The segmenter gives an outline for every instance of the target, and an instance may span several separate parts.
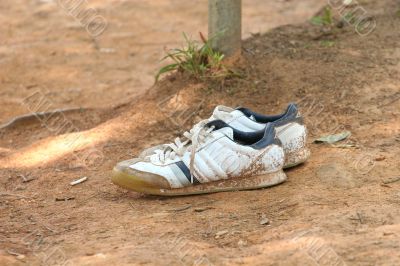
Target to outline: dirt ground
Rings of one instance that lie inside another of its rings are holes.
[[[320,10],[326,1],[244,1],[244,26],[243,57],[235,67],[242,76],[221,82],[196,80],[184,74],[174,73],[152,87],[163,48],[181,45],[181,32],[206,32],[206,1],[89,1],[90,5],[108,21],[108,28],[96,39],[92,38],[77,19],[67,13],[53,1],[7,1],[0,2],[0,8],[7,11],[0,14],[0,123],[26,113],[69,108],[50,115],[21,118],[0,131],[0,265],[249,265],[400,265],[400,92],[398,79],[400,72],[400,2],[395,0],[373,1],[357,1],[377,23],[374,31],[366,36],[357,35],[357,28],[346,23],[331,28],[312,25],[306,21]],[[170,141],[201,118],[208,117],[215,105],[245,106],[264,113],[280,113],[289,102],[298,102],[310,131],[309,144],[313,155],[307,163],[287,171],[288,182],[269,189],[172,198],[145,196],[118,188],[110,182],[110,171],[116,162],[133,157],[146,147]],[[312,143],[320,135],[336,133],[351,130],[351,138],[335,146]],[[86,182],[72,187],[69,182],[87,176]]]

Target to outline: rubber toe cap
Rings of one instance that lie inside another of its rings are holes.
[[[171,189],[169,182],[163,177],[159,175],[151,173],[140,171],[129,167],[142,160],[138,158],[134,158],[136,159],[132,159],[120,162],[115,166],[113,170],[113,174],[111,179],[113,183],[119,186],[132,190],[146,193],[150,190],[159,189]]]

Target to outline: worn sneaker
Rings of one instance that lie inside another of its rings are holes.
[[[162,145],[160,149],[152,150],[153,154],[146,157],[124,161],[117,164],[113,171],[112,182],[122,187],[142,193],[169,196],[208,193],[225,191],[254,189],[272,186],[284,182],[287,178],[282,169],[285,159],[284,152],[276,135],[274,124],[269,122],[262,131],[243,132],[233,128],[221,120],[210,121],[204,121],[194,126],[192,130],[184,133],[185,140],[175,139],[174,143]]]
[[[235,109],[223,106],[217,106],[214,111],[211,119],[220,119],[224,121],[232,127],[241,131],[250,132],[261,130],[270,122],[274,123],[277,135],[282,144],[285,154],[285,163],[283,168],[288,168],[296,166],[305,162],[310,156],[310,151],[307,147],[307,130],[302,117],[299,112],[296,104],[290,103],[284,113],[277,115],[262,115],[245,108],[239,108]]]
[[[285,163],[283,168],[288,168],[296,166],[305,162],[310,156],[310,151],[307,147],[307,129],[299,112],[296,104],[290,103],[284,113],[277,115],[264,115],[256,113],[246,108],[239,108],[235,109],[223,106],[217,106],[208,121],[221,120],[228,124],[232,127],[240,131],[249,132],[259,131],[264,129],[267,123],[272,122],[275,124],[277,135],[282,144],[285,154]],[[153,154],[154,150],[162,149],[163,145],[159,145],[145,150],[140,154],[139,158],[144,158],[149,155]]]

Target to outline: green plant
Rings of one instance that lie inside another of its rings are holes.
[[[333,16],[331,8],[327,7],[325,7],[324,12],[322,16],[316,16],[312,18],[310,22],[315,25],[322,26],[328,25],[332,25],[333,23]]]
[[[326,40],[322,40],[320,43],[321,46],[324,47],[332,47],[336,44],[335,43],[334,41]]]
[[[183,49],[173,49],[166,52],[168,54],[161,60],[171,59],[174,63],[162,67],[158,72],[155,78],[157,83],[161,75],[175,70],[188,73],[197,78],[204,78],[209,77],[214,78],[227,77],[235,73],[221,63],[224,58],[223,54],[214,50],[211,46],[210,41],[205,38],[201,32],[200,36],[202,43],[197,42],[191,39],[184,33],[183,34],[186,45]]]
[[[343,19],[344,17],[344,20],[350,24],[354,23],[356,19],[356,18],[352,12],[348,12],[344,15]]]

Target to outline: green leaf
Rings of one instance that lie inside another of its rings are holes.
[[[173,64],[172,64],[162,67],[157,74],[155,78],[156,82],[158,82],[160,76],[165,73],[173,71],[177,69],[178,69],[179,64],[175,64],[177,63]]]
[[[325,7],[324,15],[322,19],[323,23],[326,25],[331,25],[333,22],[332,12],[330,8],[328,6],[326,9]]]
[[[333,17],[331,9],[328,7],[327,6],[324,10],[324,14],[321,16],[316,16],[312,18],[311,18],[310,22],[315,25],[319,26],[328,25],[332,25],[333,23]]]
[[[353,23],[355,19],[353,13],[351,12],[347,12],[344,16],[344,20],[348,22],[349,23]]]
[[[343,140],[351,136],[351,132],[349,131],[345,131],[337,134],[324,136],[319,138],[314,141],[314,143],[325,143],[332,144]]]
[[[315,25],[320,26],[324,25],[323,24],[323,21],[321,16],[316,16],[312,18],[311,18],[310,22]]]

